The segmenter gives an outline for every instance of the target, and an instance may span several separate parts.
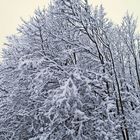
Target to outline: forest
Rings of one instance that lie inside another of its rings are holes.
[[[116,25],[107,17],[103,5],[92,7],[87,0],[53,0],[48,7],[41,10],[38,8],[28,22],[23,20],[23,24],[18,27],[18,35],[13,35],[8,37],[2,55],[3,59],[0,65],[0,140],[140,140],[140,35],[137,30],[137,19],[131,14],[127,12],[124,16],[120,25]]]

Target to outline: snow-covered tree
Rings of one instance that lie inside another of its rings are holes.
[[[136,26],[136,22],[132,17],[127,14],[124,18],[121,26],[115,26],[106,16],[103,6],[93,8],[89,5],[87,0],[54,0],[50,5],[48,9],[36,10],[34,16],[27,22],[23,20],[23,24],[18,28],[19,36],[12,36],[8,38],[7,47],[3,52],[3,61],[0,66],[0,139],[17,140],[94,140],[139,140],[140,126],[140,97],[139,72],[140,66],[139,62],[140,58],[139,52],[140,46],[139,35],[135,33]]]

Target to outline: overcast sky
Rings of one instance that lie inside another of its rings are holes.
[[[16,33],[16,29],[21,23],[20,17],[22,17],[24,19],[28,19],[29,17],[33,15],[35,9],[39,7],[42,8],[45,6],[46,7],[49,0],[0,0],[0,47],[2,47],[4,42],[5,42],[5,36],[7,36]],[[140,18],[140,0],[89,0],[90,4],[91,4],[94,6],[98,4],[102,4],[104,7],[109,18],[110,18],[116,23],[120,23],[121,21],[121,19],[127,10],[131,13],[133,12],[135,16]],[[140,32],[140,24],[138,24],[138,28]],[[140,19],[139,18],[138,23],[140,23]]]

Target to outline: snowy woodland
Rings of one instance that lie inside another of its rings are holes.
[[[43,10],[37,9],[33,17],[27,22],[23,20],[23,24],[18,29],[18,35],[10,36],[3,51],[3,60],[0,66],[0,140],[140,140],[140,35],[137,31],[137,21],[131,14],[127,13],[122,20],[121,25],[115,25],[111,20],[107,18],[103,6],[99,6],[93,7],[89,5],[87,0],[54,0],[50,4],[48,8]]]

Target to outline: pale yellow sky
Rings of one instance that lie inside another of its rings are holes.
[[[4,42],[6,41],[5,36],[8,36],[16,33],[16,29],[21,23],[20,17],[21,19],[21,17],[26,20],[27,19],[31,16],[33,15],[35,9],[39,7],[44,8],[42,7],[46,6],[49,1],[50,0],[0,0],[0,48],[2,48]],[[140,0],[89,0],[90,3],[94,6],[98,4],[103,4],[107,13],[108,17],[112,19],[115,23],[120,23],[121,21],[121,19],[127,10],[130,12],[133,12],[135,16],[140,17],[140,10],[139,6],[140,4]],[[138,28],[140,32],[140,24],[138,24]],[[140,20],[140,19],[138,20],[139,22]]]

